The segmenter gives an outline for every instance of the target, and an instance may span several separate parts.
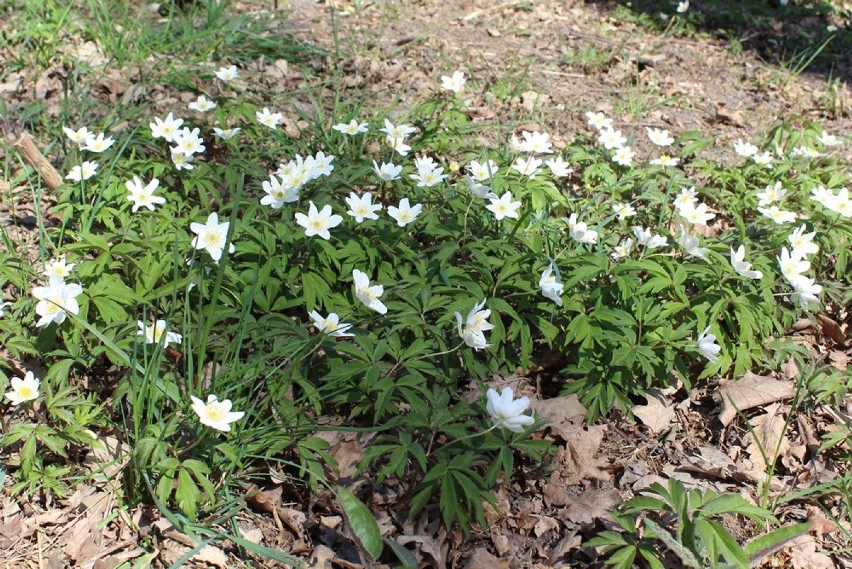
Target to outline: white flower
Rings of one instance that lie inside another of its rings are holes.
[[[155,139],[159,138],[163,138],[170,143],[174,142],[177,135],[183,123],[183,119],[176,119],[173,117],[173,113],[170,112],[165,120],[155,117],[153,122],[149,124],[152,134]]]
[[[789,250],[785,247],[781,249],[781,255],[777,258],[782,275],[791,283],[805,275],[802,274],[810,269],[810,263],[802,258],[794,254],[792,256]]]
[[[845,217],[852,217],[852,200],[850,197],[848,189],[844,187],[839,190],[836,195],[831,191],[820,186],[819,189],[823,192],[817,197],[818,190],[813,190],[815,200],[819,201],[824,207]]]
[[[404,140],[408,135],[416,132],[416,128],[412,126],[403,124],[396,126],[386,118],[384,122],[385,127],[379,130],[391,138],[399,138]]]
[[[280,209],[284,203],[293,203],[298,201],[299,193],[298,188],[290,185],[282,185],[281,181],[276,176],[272,175],[269,180],[262,183],[262,188],[268,194],[259,201],[263,205],[268,205],[275,209]]]
[[[522,397],[513,401],[514,394],[510,387],[505,387],[499,395],[492,387],[487,392],[487,402],[486,409],[492,420],[493,424],[499,428],[504,428],[516,433],[524,433],[524,427],[535,423],[534,417],[522,414],[529,407],[530,401],[528,397]]]
[[[2,317],[5,315],[5,311],[8,307],[12,306],[12,303],[8,302],[0,302],[0,317]]]
[[[403,227],[412,222],[422,211],[422,205],[420,204],[410,205],[408,198],[403,198],[399,203],[399,207],[392,206],[388,206],[387,210],[389,215],[397,221],[398,226]]]
[[[611,257],[616,260],[626,257],[629,255],[633,245],[633,240],[629,238],[626,238],[621,241],[619,245],[615,246],[612,253],[611,252]]]
[[[765,151],[761,153],[757,153],[752,156],[752,159],[756,164],[765,166],[766,168],[771,169],[771,165],[774,160],[774,157],[772,153],[768,151]]]
[[[543,161],[532,156],[525,160],[519,156],[511,167],[522,175],[528,176],[530,179],[534,179],[540,168],[543,162]]]
[[[187,127],[185,127],[175,135],[174,141],[176,146],[171,148],[172,154],[181,153],[189,159],[196,153],[201,153],[205,151],[204,141],[200,135],[200,129],[196,128],[191,130]]]
[[[612,158],[613,161],[623,166],[628,167],[632,166],[632,161],[635,155],[634,151],[628,146],[623,146],[618,148]]]
[[[787,195],[787,190],[782,188],[782,183],[778,180],[773,186],[767,185],[763,192],[756,193],[756,197],[759,199],[758,205],[762,206],[766,206],[783,199]]]
[[[619,220],[624,220],[627,218],[636,214],[636,210],[629,204],[623,203],[616,203],[611,207],[616,214]]]
[[[172,160],[178,171],[186,169],[186,170],[190,170],[194,169],[194,165],[192,164],[193,158],[192,156],[186,156],[183,152],[177,151],[172,150],[171,155]]]
[[[229,227],[229,222],[218,223],[218,213],[214,212],[209,215],[205,224],[195,222],[191,223],[190,228],[196,235],[191,244],[194,249],[205,249],[213,260],[218,263],[223,252],[227,239]],[[233,253],[235,249],[233,243],[229,243],[229,252]]]
[[[173,332],[167,331],[168,323],[164,320],[157,320],[154,325],[147,326],[141,321],[137,321],[138,330],[137,331],[137,336],[144,336],[146,344],[159,344],[163,339],[163,348],[167,348],[170,343],[182,344],[182,335]],[[165,339],[163,337],[165,333]]]
[[[523,141],[520,142],[519,147],[520,151],[526,153],[549,154],[553,152],[549,134],[536,131],[530,132],[524,130],[521,134]]]
[[[492,191],[490,187],[479,183],[478,181],[468,174],[465,178],[470,191],[475,197],[483,199],[497,199],[497,195]]]
[[[78,165],[74,166],[66,176],[66,179],[78,182],[88,179],[95,175],[98,167],[98,163],[93,161],[85,161]]]
[[[627,140],[622,134],[621,131],[616,131],[609,127],[607,128],[600,129],[598,139],[598,143],[603,145],[606,149],[611,150],[620,148],[626,144]]]
[[[506,191],[500,198],[490,198],[490,204],[486,206],[486,209],[493,212],[497,221],[507,218],[519,219],[517,211],[521,206],[523,204],[519,201],[512,201],[513,197],[510,191]]]
[[[748,142],[744,142],[739,138],[735,144],[734,142],[734,151],[739,155],[747,158],[752,156],[756,154],[759,150],[756,146]]]
[[[685,206],[679,209],[679,213],[684,220],[692,224],[706,225],[709,221],[715,217],[715,214],[709,212],[706,204],[702,203],[698,203],[690,206]]]
[[[571,238],[581,243],[593,244],[597,242],[598,238],[598,231],[590,230],[585,222],[578,221],[578,216],[576,213],[572,213],[566,221],[569,227],[569,234]]]
[[[551,170],[551,173],[554,177],[559,178],[566,177],[572,173],[573,169],[568,162],[564,161],[561,156],[555,156],[557,157],[545,161],[545,165]]]
[[[375,212],[382,210],[382,204],[372,204],[373,195],[366,191],[362,196],[358,196],[355,192],[351,192],[349,196],[345,200],[350,209],[346,212],[355,219],[356,223],[361,223],[366,219],[377,220],[378,216]]]
[[[51,323],[62,324],[65,320],[69,312],[75,315],[79,313],[79,305],[76,299],[82,292],[82,287],[78,284],[67,284],[61,277],[51,276],[47,287],[35,287],[32,292],[33,297],[39,300],[35,308],[36,314],[40,316],[40,320],[36,323],[36,327],[42,327]]]
[[[842,144],[842,140],[839,140],[837,136],[830,134],[827,131],[823,130],[821,136],[817,136],[817,140],[826,147],[837,146]]]
[[[477,350],[486,348],[489,346],[486,342],[484,334],[485,332],[494,328],[487,320],[491,312],[490,310],[482,310],[487,300],[483,299],[480,303],[477,303],[469,313],[463,325],[462,317],[460,313],[456,312],[455,315],[459,335],[464,340],[465,344]]]
[[[259,123],[270,128],[275,129],[285,120],[281,113],[272,113],[268,108],[264,107],[262,111],[256,111],[256,118]]]
[[[476,181],[486,181],[493,177],[493,176],[498,170],[498,165],[493,160],[489,159],[482,163],[475,160],[472,160],[466,169]]]
[[[763,275],[760,271],[752,270],[751,269],[752,264],[744,261],[745,253],[745,249],[742,244],[735,252],[732,246],[730,249],[730,261],[735,271],[742,276],[751,279],[761,279]]]
[[[819,253],[819,246],[813,242],[816,232],[805,233],[807,225],[803,224],[795,230],[787,237],[791,245],[793,254],[802,257],[809,255]]]
[[[684,13],[688,11],[689,7],[689,0],[684,0],[679,2],[676,9],[677,13]]]
[[[595,128],[596,130],[611,129],[613,120],[611,118],[607,118],[603,112],[597,112],[589,111],[585,113],[587,119],[587,123]]]
[[[389,146],[401,156],[406,156],[411,149],[411,147],[405,143],[405,137],[397,137],[387,136],[386,141]]]
[[[402,166],[391,163],[382,163],[380,167],[374,159],[373,163],[376,174],[383,180],[388,181],[397,180],[402,170]]]
[[[657,158],[650,161],[650,164],[655,165],[667,167],[673,167],[679,165],[679,159],[675,157],[672,157],[666,154],[662,154]]]
[[[207,99],[205,95],[200,95],[197,100],[188,104],[189,109],[198,111],[203,113],[211,110],[217,106],[215,102]]]
[[[63,130],[66,135],[71,141],[79,146],[85,145],[90,137],[94,136],[88,129],[88,128],[84,126],[79,129],[75,131],[67,127],[63,127]]]
[[[646,127],[647,136],[654,145],[665,147],[670,145],[674,142],[673,138],[669,136],[669,131]]]
[[[683,188],[678,196],[674,199],[673,204],[675,208],[679,212],[685,209],[694,207],[697,203],[697,193],[694,187],[687,188]]]
[[[793,212],[785,210],[781,210],[777,205],[773,205],[768,208],[763,208],[759,207],[757,208],[759,212],[768,217],[777,224],[791,223],[796,221],[796,214]]]
[[[698,237],[689,234],[685,227],[681,227],[679,237],[677,238],[677,242],[684,250],[688,255],[705,260],[707,260],[705,255],[709,252],[708,248],[699,247],[699,241]]]
[[[340,123],[332,126],[332,129],[350,136],[368,132],[368,123],[359,123],[357,120],[353,119],[348,123]]]
[[[445,75],[441,76],[441,88],[451,91],[457,94],[462,90],[465,83],[467,82],[463,72],[457,70],[453,72],[452,76],[447,76]]]
[[[241,130],[239,127],[224,129],[217,127],[213,128],[214,135],[224,140],[230,139],[237,135]]]
[[[206,403],[194,396],[191,396],[192,404],[192,409],[199,417],[201,423],[214,429],[225,432],[229,432],[231,428],[230,424],[242,418],[246,414],[243,412],[231,412],[232,406],[231,401],[227,399],[220,402],[216,395],[209,395]]]
[[[36,378],[32,371],[27,371],[24,378],[13,377],[11,380],[11,390],[5,393],[5,397],[11,401],[11,404],[16,406],[27,401],[35,400],[39,395],[40,379]]]
[[[234,80],[239,77],[238,69],[234,64],[228,67],[222,66],[218,70],[214,72],[217,78],[226,83]]]
[[[143,186],[141,179],[135,175],[133,179],[125,182],[126,187],[131,194],[126,198],[133,203],[132,212],[135,213],[141,207],[145,207],[151,211],[154,211],[155,205],[165,203],[165,198],[153,194],[159,186],[159,180],[155,178],[151,180],[148,184]]]
[[[417,187],[431,187],[440,183],[448,176],[443,174],[443,168],[439,167],[428,170],[421,171],[417,174],[410,175],[410,179],[417,181]]]
[[[367,307],[381,314],[386,314],[387,308],[379,299],[384,290],[383,285],[378,285],[370,286],[370,282],[368,276],[364,273],[357,269],[353,269],[353,277],[356,297]]]
[[[699,353],[712,363],[716,363],[719,359],[718,355],[722,347],[716,344],[716,335],[708,333],[710,329],[709,325],[699,336],[697,341]]]
[[[798,146],[791,151],[791,156],[795,157],[798,156],[802,156],[808,158],[818,158],[824,155],[817,150],[808,146]]]
[[[48,278],[56,277],[62,280],[69,276],[71,272],[76,265],[76,263],[66,264],[66,260],[64,254],[60,258],[47,261],[45,265],[45,270],[41,273]]]
[[[562,283],[557,282],[554,272],[554,268],[551,263],[543,272],[540,278],[539,285],[543,296],[554,301],[556,305],[561,307],[563,303],[561,296],[564,286]]]
[[[795,292],[791,296],[791,300],[795,302],[799,302],[802,307],[806,309],[809,302],[818,304],[820,302],[818,296],[824,288],[820,285],[815,283],[815,280],[808,277],[802,276],[790,283]]]
[[[81,149],[96,153],[101,153],[113,145],[115,141],[112,137],[104,137],[104,133],[100,133],[96,136],[91,136],[86,139],[86,143]]]
[[[512,154],[516,154],[521,152],[521,143],[515,134],[512,134],[509,139],[508,143],[509,145],[509,149]]]
[[[309,156],[306,158],[304,163],[309,173],[309,177],[312,179],[322,176],[328,176],[333,172],[334,168],[332,164],[335,158],[334,154],[326,156],[323,151],[319,151],[313,156]]]
[[[326,240],[330,239],[330,233],[328,230],[337,226],[341,223],[343,219],[340,215],[332,214],[332,209],[330,205],[326,204],[321,211],[318,211],[316,206],[311,200],[309,203],[309,213],[306,215],[300,212],[295,213],[296,222],[301,226],[305,228],[305,236],[309,237],[317,235]]]
[[[311,311],[309,315],[318,331],[329,335],[333,337],[354,337],[354,334],[346,333],[353,325],[339,322],[339,316],[335,313],[331,313],[326,317],[321,316],[317,311]]]
[[[638,243],[644,246],[648,249],[651,249],[666,246],[668,242],[666,237],[654,234],[651,232],[650,228],[647,229],[642,227],[634,226],[632,230],[637,239]]]

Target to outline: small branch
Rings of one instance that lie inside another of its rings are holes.
[[[63,184],[63,180],[61,176],[34,144],[32,137],[27,133],[22,133],[19,139],[14,146],[28,164],[31,165],[42,178],[50,189],[54,190]]]

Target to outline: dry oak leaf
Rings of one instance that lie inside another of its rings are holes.
[[[830,556],[817,552],[817,545],[816,541],[812,535],[806,534],[799,537],[792,541],[791,554],[791,567],[794,569],[833,569],[835,566]]]
[[[750,443],[746,449],[752,463],[757,469],[762,470],[769,468],[770,464],[775,462],[776,457],[783,457],[790,450],[790,444],[785,434],[786,422],[784,412],[780,404],[776,403],[766,408],[765,413],[751,419],[750,423],[752,427],[748,434],[748,439]]]
[[[548,420],[547,426],[557,433],[563,440],[569,440],[571,432],[576,432],[577,426],[584,421],[586,414],[586,408],[580,403],[577,394],[541,400],[533,400],[530,407],[535,414]]]
[[[632,410],[633,415],[643,423],[655,434],[659,434],[669,430],[672,422],[676,416],[675,408],[670,403],[663,393],[656,389],[651,389],[646,392],[647,405],[635,405]]]
[[[599,518],[606,516],[610,508],[623,501],[621,494],[618,490],[612,488],[607,490],[588,490],[575,497],[573,502],[564,510],[561,516],[563,520],[578,523],[590,523]]]
[[[795,393],[795,384],[791,381],[782,381],[766,376],[759,376],[747,371],[741,378],[727,382],[723,382],[714,397],[721,402],[722,410],[719,418],[723,425],[727,426],[736,416],[738,412],[793,397]]]
[[[510,569],[509,559],[500,559],[492,555],[484,548],[477,548],[464,567],[467,569]]]

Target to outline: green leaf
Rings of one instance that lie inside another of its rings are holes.
[[[754,566],[766,557],[773,554],[778,551],[787,543],[793,539],[808,532],[813,525],[809,523],[802,523],[782,527],[754,539],[745,545],[744,550],[749,559],[751,565]]]
[[[381,554],[383,549],[381,532],[374,517],[366,505],[345,488],[338,486],[336,490],[338,500],[355,535],[366,551],[376,560]]]

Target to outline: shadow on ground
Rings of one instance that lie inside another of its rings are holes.
[[[795,74],[805,73],[822,75],[848,82],[852,81],[852,4],[847,2],[814,0],[809,2],[791,0],[787,6],[781,6],[777,0],[693,0],[685,13],[677,14],[677,1],[634,0],[627,2],[615,2],[611,0],[590,0],[590,3],[601,6],[617,19],[634,22],[659,31],[668,30],[679,35],[708,34],[731,41],[732,47],[753,51],[767,62],[784,68]],[[674,22],[660,15],[664,15],[676,15]]]

